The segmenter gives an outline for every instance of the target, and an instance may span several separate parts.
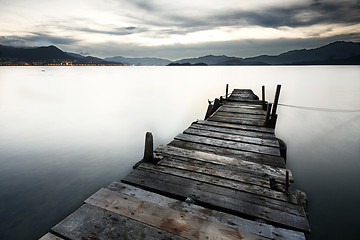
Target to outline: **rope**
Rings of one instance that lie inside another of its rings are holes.
[[[355,113],[360,112],[360,110],[355,110],[337,109],[323,108],[311,107],[301,106],[285,104],[278,103],[278,106],[280,106],[294,108],[301,109],[313,111],[331,112],[336,112],[351,113]],[[216,100],[210,101],[208,98],[208,103],[211,104]],[[222,96],[222,97],[226,98],[226,95]]]
[[[351,110],[337,109],[321,108],[312,107],[298,106],[295,105],[281,104],[280,103],[277,105],[281,106],[295,108],[314,111],[332,112],[360,112],[360,110]]]

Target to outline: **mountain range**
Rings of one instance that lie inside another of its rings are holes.
[[[8,46],[0,45],[0,65],[121,65],[118,63],[105,61],[99,58],[94,57],[90,56],[83,56],[78,54],[72,53],[67,53],[61,50],[55,46],[39,47],[33,48],[19,48]]]
[[[65,52],[54,46],[31,48],[17,48],[8,46],[0,45],[0,65],[135,65],[139,66],[150,65],[166,66],[164,65],[181,66],[183,65],[188,66],[195,65],[200,66],[205,65],[218,66],[241,65],[360,65],[360,43],[353,42],[337,41],[321,47],[312,49],[303,49],[290,51],[276,55],[263,55],[247,58],[208,55],[196,58],[189,58],[173,61],[165,59],[149,57],[139,58],[129,58],[118,56],[101,59],[96,57],[79,55],[81,54]]]

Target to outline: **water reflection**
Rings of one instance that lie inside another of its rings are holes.
[[[272,100],[276,84],[282,84],[280,102],[297,105],[317,107],[359,109],[360,71],[357,67],[139,67],[8,67],[0,69],[0,239],[35,239],[79,206],[85,198],[98,189],[125,175],[142,156],[145,131],[152,131],[156,145],[167,143],[196,119],[203,119],[207,105],[207,99],[224,95],[226,82],[230,84],[230,88],[252,88],[260,96],[261,84],[266,86],[268,99]],[[309,196],[310,222],[313,232],[307,239],[340,239],[347,235],[348,239],[358,233],[352,226],[360,212],[356,204],[359,200],[359,182],[360,128],[359,113],[326,113],[279,107],[279,118],[276,134],[288,143],[288,166],[294,173],[297,187],[305,191]]]

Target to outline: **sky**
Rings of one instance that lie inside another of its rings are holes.
[[[238,0],[179,0],[175,1],[163,0],[36,0],[0,0],[0,44],[14,46],[24,46],[29,47],[55,45],[64,51],[100,57],[122,56],[129,57],[143,57],[147,56],[164,58],[175,60],[187,57],[197,57],[210,54],[243,57],[249,57],[264,54],[274,55],[294,49],[315,48],[338,40],[360,42],[360,0]]]

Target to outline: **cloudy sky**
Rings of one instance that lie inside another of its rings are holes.
[[[293,49],[318,47],[337,40],[354,41],[360,42],[360,0],[253,0],[249,1],[233,0],[180,0],[176,1],[162,0],[44,0],[0,0],[0,44],[16,46],[38,46],[55,45],[63,50],[101,57],[120,55],[130,57],[155,56],[174,60],[186,57],[195,57],[209,54],[247,57],[263,54],[276,54]]]

